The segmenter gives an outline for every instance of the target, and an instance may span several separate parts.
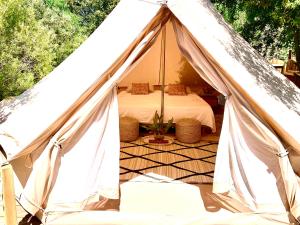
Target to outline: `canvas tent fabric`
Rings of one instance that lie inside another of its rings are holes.
[[[207,88],[209,85],[204,81],[187,61],[181,52],[177,43],[176,36],[171,20],[168,20],[166,24],[166,39],[168,40],[165,44],[165,54],[164,71],[165,83],[166,85],[170,84],[179,83],[183,84],[187,86],[191,86],[196,88],[201,87]],[[161,74],[158,72],[162,69],[161,66],[161,62],[160,57],[162,50],[162,33],[160,33],[151,47],[142,57],[139,61],[140,61],[118,84],[119,87],[127,87],[129,91],[132,83],[149,83],[151,90],[153,85],[159,84],[161,81]]]
[[[118,187],[119,145],[117,100],[115,86],[135,68],[155,43],[162,27],[167,21],[171,21],[180,52],[200,76],[227,98],[223,126],[219,143],[214,180],[214,191],[223,202],[236,211],[243,211],[265,213],[282,213],[288,210],[297,218],[300,214],[299,183],[287,156],[287,150],[300,153],[300,105],[300,91],[273,68],[225,23],[209,2],[202,0],[169,0],[166,4],[153,0],[122,0],[115,9],[92,35],[83,44],[49,75],[33,88],[16,99],[19,105],[5,120],[0,127],[0,143],[13,167],[20,185],[21,203],[30,213],[37,214],[44,221],[53,215],[82,211],[95,208],[102,197],[118,198]]]

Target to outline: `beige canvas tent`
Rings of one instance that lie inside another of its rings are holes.
[[[0,143],[16,175],[16,188],[19,201],[28,212],[39,217],[46,224],[64,224],[73,219],[72,224],[148,224],[159,224],[199,224],[199,218],[184,218],[161,215],[122,214],[121,212],[92,212],[87,210],[95,208],[101,196],[114,199],[119,197],[119,174],[118,103],[115,87],[140,65],[151,51],[164,25],[169,22],[174,33],[180,54],[187,60],[204,80],[226,97],[226,101],[223,125],[218,150],[214,179],[214,191],[225,204],[239,212],[254,212],[264,216],[289,212],[297,219],[300,215],[300,197],[298,177],[294,172],[288,157],[288,153],[300,153],[300,91],[270,65],[228,26],[207,0],[170,0],[166,2],[153,0],[122,0],[95,32],[71,55],[49,75],[30,90],[21,95],[12,104],[13,112],[1,110]],[[224,221],[219,224],[233,223]],[[56,222],[50,222],[56,217]]]

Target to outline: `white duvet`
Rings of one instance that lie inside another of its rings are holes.
[[[214,114],[210,105],[201,98],[197,94],[193,93],[183,96],[176,96],[165,93],[164,116],[164,121],[166,122],[173,117],[175,123],[182,118],[193,118],[198,120],[202,123],[200,124],[210,127],[214,133],[215,131],[215,121]],[[125,91],[123,91],[118,94],[119,108],[119,112],[120,116],[127,116],[135,118],[141,123],[152,123],[152,119],[156,110],[160,113],[161,103],[161,91],[156,91],[152,92],[147,95],[133,95]]]

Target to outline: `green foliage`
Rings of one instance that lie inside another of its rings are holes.
[[[50,72],[78,47],[89,34],[94,31],[117,4],[119,0],[20,0],[0,0],[0,45],[1,49],[0,54],[0,100],[6,97],[18,95],[33,85]]]
[[[47,6],[51,7],[58,8],[61,10],[67,10],[68,8],[66,3],[65,0],[44,0],[44,2],[45,2]]]
[[[277,57],[276,58],[286,59],[287,55],[288,49],[294,48],[295,55],[299,54],[297,49],[296,36],[297,30],[300,30],[300,0],[270,0],[266,1],[248,0],[212,0],[219,12],[224,16],[225,20],[232,24],[235,30],[236,30],[255,48],[264,56],[267,58]]]
[[[1,8],[2,14],[0,22],[1,26],[0,35],[0,44],[1,48],[0,57],[0,75],[1,79],[0,88],[0,97],[1,99],[7,96],[19,94],[34,84],[34,82],[40,79],[41,74],[49,72],[52,68],[49,62],[53,59],[54,55],[49,48],[51,41],[51,32],[45,28],[40,26],[39,22],[35,20],[35,16],[33,8],[28,6],[26,2],[22,0],[18,0],[16,1],[9,1],[2,3]]]
[[[71,12],[81,17],[81,26],[82,26],[86,27],[87,31],[88,35],[89,34],[95,30],[112,10],[117,4],[120,0],[66,0],[69,8]]]
[[[0,55],[0,100],[6,97],[18,95],[33,85],[46,75],[75,49],[86,37],[79,25],[77,16],[70,16],[70,13],[65,13],[56,8],[49,8],[43,1],[37,0],[9,0],[7,1],[0,1],[0,44],[1,48]]]
[[[61,63],[64,59],[74,51],[87,37],[85,32],[85,28],[80,26],[80,17],[67,11],[62,11],[57,8],[50,8],[43,4],[39,4],[37,9],[38,13],[38,19],[42,22],[43,26],[52,31],[53,44],[55,55],[55,59],[53,62],[54,67]]]
[[[157,110],[153,118],[153,123],[149,125],[145,126],[142,126],[146,129],[151,131],[156,135],[162,135],[168,132],[168,130],[172,127],[173,123],[173,118],[169,120],[168,120],[167,124],[164,124],[163,120],[163,116],[158,114]]]

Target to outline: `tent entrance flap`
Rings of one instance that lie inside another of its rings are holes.
[[[136,61],[138,56],[142,57],[141,53],[146,51],[151,45],[151,42],[158,32],[161,27],[157,27],[154,31],[150,32],[138,45],[119,69],[86,103],[83,107],[79,109],[61,129],[56,134],[50,141],[46,149],[40,157],[34,161],[35,167],[29,178],[22,194],[20,202],[34,215],[40,210],[40,206],[47,204],[47,209],[44,210],[46,215],[48,211],[53,211],[70,207],[74,210],[81,210],[88,206],[89,208],[94,201],[99,201],[100,196],[114,199],[118,198],[119,170],[119,141],[114,141],[114,145],[110,144],[111,137],[115,135],[119,137],[118,133],[114,132],[114,129],[119,127],[118,120],[118,103],[116,95],[115,86],[120,78],[129,71]],[[83,169],[77,166],[79,158],[88,163],[89,167]],[[81,174],[80,180],[87,180],[79,185],[75,184],[78,180]],[[69,168],[77,168],[71,172]],[[37,180],[39,180],[39,185],[35,185]],[[62,187],[66,192],[61,192]],[[45,180],[39,179],[44,176]],[[71,187],[76,185],[76,189]],[[65,179],[67,175],[69,179]]]
[[[227,126],[223,124],[218,150],[214,179],[214,191],[220,194],[235,191],[235,195],[240,197],[236,199],[239,203],[241,198],[246,207],[254,211],[265,211],[267,207],[271,211],[284,211],[289,207],[294,215],[299,215],[298,207],[300,202],[299,187],[297,180],[292,170],[290,163],[284,159],[278,158],[278,152],[284,151],[284,147],[280,140],[267,124],[262,123],[262,119],[258,115],[249,105],[244,98],[243,94],[238,91],[224,75],[220,73],[219,68],[214,66],[210,55],[205,55],[206,51],[202,51],[196,40],[191,35],[184,26],[173,19],[173,24],[175,28],[178,42],[181,50],[188,60],[206,81],[227,97],[224,118],[224,122],[229,119],[230,123]],[[260,181],[260,191],[262,186],[267,187],[265,191],[261,192],[257,190],[257,174],[265,178]],[[253,165],[248,167],[248,163],[242,163],[244,156],[248,160],[253,157]],[[252,170],[254,164],[257,164],[255,171]],[[239,129],[234,129],[234,124],[238,125]],[[274,166],[270,166],[274,161],[278,163]],[[291,176],[288,182],[284,177]],[[267,167],[273,173],[266,172]],[[240,145],[237,143],[248,143],[245,145]],[[232,150],[237,152],[232,156]],[[231,207],[236,208],[235,202]],[[234,158],[237,162],[228,159]],[[239,135],[235,134],[240,129]],[[236,123],[232,120],[236,118]],[[262,136],[264,138],[256,138]]]

